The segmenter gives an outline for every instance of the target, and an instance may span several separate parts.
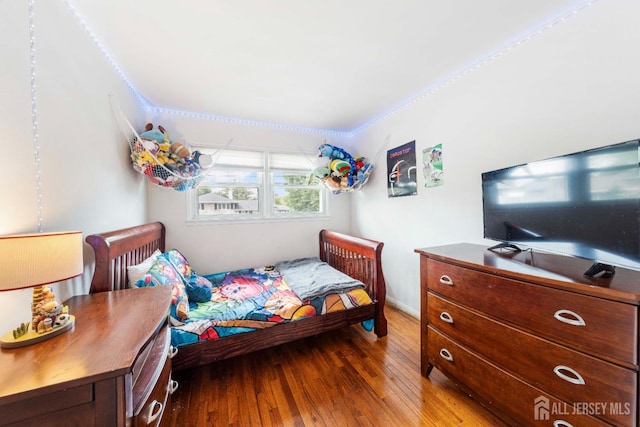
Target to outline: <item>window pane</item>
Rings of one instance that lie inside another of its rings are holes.
[[[214,167],[208,174],[201,185],[201,186],[221,184],[242,184],[255,185],[261,183],[262,179],[262,173],[256,170],[241,168],[218,168]]]
[[[255,215],[260,213],[260,191],[259,187],[247,187],[243,186],[231,187],[205,187],[201,185],[199,189],[198,206],[198,215]]]
[[[292,185],[301,186],[310,186],[317,187],[317,183],[313,179],[310,183],[310,173],[301,173],[279,172],[272,172],[272,181],[275,185],[282,186]]]
[[[320,213],[320,189],[288,188],[278,188],[274,190],[274,214],[301,213]]]

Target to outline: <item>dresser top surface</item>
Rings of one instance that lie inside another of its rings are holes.
[[[585,277],[584,272],[594,263],[590,261],[571,257],[528,250],[519,252],[508,249],[490,250],[486,246],[466,243],[421,248],[415,249],[415,252],[432,259],[520,280],[533,281],[548,286],[633,304],[640,305],[640,272],[616,267],[616,273],[611,277],[598,276],[594,277]]]
[[[45,391],[49,392],[126,374],[130,371],[138,354],[145,344],[150,341],[167,316],[171,298],[171,286],[159,286],[149,288],[131,289],[77,296],[65,302],[69,307],[69,313],[75,316],[75,324],[72,329],[46,341],[20,348],[0,349],[0,404]]]

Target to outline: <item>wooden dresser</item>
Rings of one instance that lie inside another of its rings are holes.
[[[168,409],[164,417],[164,409],[170,407],[170,394],[178,385],[171,380],[170,339],[167,318],[171,297],[171,288],[167,286],[106,292],[73,297],[66,303],[77,321],[73,329],[49,340],[26,347],[0,350],[0,425],[37,426],[102,426],[106,427],[123,426],[166,425],[168,421]]]
[[[423,375],[428,377],[433,366],[443,372],[479,401],[511,425],[524,425],[565,427],[613,425],[638,426],[638,312],[640,301],[640,273],[619,268],[612,278],[587,278],[582,275],[592,265],[588,261],[562,256],[526,251],[518,253],[507,250],[494,252],[481,245],[458,244],[414,250],[420,255],[421,295],[421,363]]]

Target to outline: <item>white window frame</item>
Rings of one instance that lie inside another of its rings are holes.
[[[325,189],[317,182],[309,186],[297,186],[293,185],[287,188],[304,188],[317,189],[319,193],[320,212],[307,212],[279,213],[275,212],[275,188],[285,188],[273,182],[273,172],[296,173],[306,173],[311,174],[313,167],[311,159],[318,155],[315,153],[291,152],[242,148],[234,151],[261,153],[263,161],[262,168],[256,167],[256,169],[261,170],[262,182],[255,185],[259,190],[259,213],[252,214],[204,215],[199,215],[198,196],[197,188],[188,191],[187,198],[187,223],[198,225],[216,223],[245,223],[249,222],[314,220],[329,218],[329,198]],[[271,157],[285,158],[289,156],[304,156],[309,168],[292,168],[283,167],[272,166]],[[206,153],[212,153],[214,164],[212,171],[216,168],[215,162],[218,149],[211,147],[195,146],[194,149]],[[248,187],[254,185],[234,184],[229,184],[228,187]],[[238,170],[243,169],[239,165]],[[235,149],[226,149],[232,151]]]

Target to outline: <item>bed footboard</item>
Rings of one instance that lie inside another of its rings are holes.
[[[386,296],[386,285],[382,269],[381,256],[384,243],[322,229],[319,236],[320,249],[319,256],[321,260],[348,275],[364,283],[369,294],[376,305],[374,331],[379,338],[387,335],[387,322],[384,312],[384,308]]]

